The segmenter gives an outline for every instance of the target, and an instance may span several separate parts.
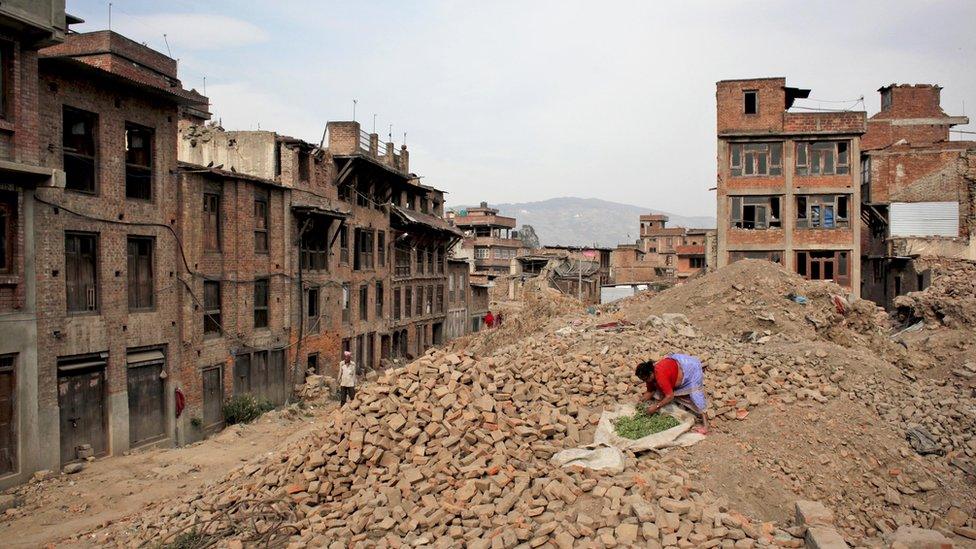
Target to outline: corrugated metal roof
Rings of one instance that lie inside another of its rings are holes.
[[[934,236],[955,237],[959,236],[959,202],[927,202],[905,203],[892,202],[890,206],[890,222],[889,229],[891,237],[919,237]]]

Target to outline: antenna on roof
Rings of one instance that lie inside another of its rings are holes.
[[[206,76],[203,76],[203,95],[206,96]]]
[[[404,132],[403,135],[403,140],[402,145],[406,146],[406,140],[407,132]]]
[[[172,54],[168,42],[167,34],[163,33],[164,42],[167,48],[168,56],[172,58]]]
[[[111,31],[112,27],[112,4],[110,1],[108,4],[108,30]]]
[[[392,141],[392,124],[390,124],[389,127],[388,139],[391,143]]]
[[[375,112],[373,115],[373,119],[372,132],[370,132],[376,134],[376,125],[377,115]]]
[[[358,102],[358,100],[357,99],[353,99],[353,121],[356,121],[356,106]]]

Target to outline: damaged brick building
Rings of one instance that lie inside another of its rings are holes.
[[[661,214],[640,215],[640,238],[633,244],[622,244],[613,250],[611,258],[611,280],[616,285],[629,285],[656,283],[671,284],[679,282],[704,270],[709,264],[706,244],[714,240],[715,231],[711,229],[702,229],[679,227],[667,227],[668,216]]]
[[[924,268],[916,269],[915,259],[939,257],[976,260],[976,243],[972,237],[976,227],[976,140],[950,140],[951,127],[969,123],[967,117],[947,115],[941,107],[941,87],[932,84],[902,85],[891,84],[880,88],[881,110],[867,120],[867,131],[862,140],[862,216],[864,223],[861,233],[863,262],[862,296],[890,309],[895,297],[927,287],[929,275]]]
[[[776,262],[808,279],[834,281],[857,294],[860,290],[860,217],[856,208],[860,203],[860,140],[866,129],[866,113],[857,111],[799,112],[791,109],[796,99],[808,97],[810,90],[787,86],[785,77],[721,81],[717,83],[718,180],[717,185],[717,268],[743,258],[759,258]]]
[[[449,276],[447,251],[462,235],[442,219],[444,195],[409,171],[409,152],[362,131],[356,122],[329,122],[327,142],[316,144],[266,131],[228,132],[209,122],[208,98],[181,85],[173,59],[111,31],[74,33],[67,26],[80,21],[64,13],[64,2],[48,1],[0,5],[0,54],[9,72],[0,80],[4,100],[0,140],[0,312],[0,488],[25,481],[36,470],[53,469],[88,456],[116,455],[135,447],[190,443],[223,426],[223,402],[246,392],[280,405],[308,370],[332,374],[344,348],[368,371],[476,329],[469,318],[447,330],[448,307],[475,316],[488,305],[466,277]]]

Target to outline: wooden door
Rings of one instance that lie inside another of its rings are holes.
[[[224,421],[222,409],[223,401],[223,382],[222,369],[220,366],[204,370],[202,374],[203,378],[203,423],[205,429],[211,429],[219,427]]]
[[[270,352],[270,361],[268,365],[268,399],[277,406],[285,403],[287,394],[286,389],[286,378],[284,352],[283,350],[275,350]]]
[[[105,426],[104,401],[104,368],[77,372],[63,372],[59,374],[58,386],[59,390],[61,460],[62,464],[77,460],[77,447],[84,444],[90,444],[95,455],[104,455],[107,450],[107,440]]]
[[[162,362],[131,367],[127,368],[127,383],[128,393],[130,445],[135,445],[165,436],[164,401],[164,383],[160,376],[163,367]]]
[[[266,350],[253,353],[251,361],[251,393],[258,398],[271,399],[269,388],[268,354]]]
[[[242,354],[235,357],[234,374],[234,396],[242,395],[251,391],[251,367],[250,354]]]
[[[16,418],[16,381],[13,361],[13,357],[0,357],[0,475],[17,470],[17,464],[18,446]]]

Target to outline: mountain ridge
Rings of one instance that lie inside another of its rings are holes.
[[[686,216],[656,209],[614,202],[596,198],[556,197],[540,201],[516,203],[489,203],[490,207],[498,209],[500,215],[517,218],[518,226],[532,225],[543,245],[595,245],[614,248],[617,244],[633,243],[639,236],[639,216],[650,213],[668,215],[668,227],[715,228],[715,217],[703,216]],[[476,206],[466,205],[450,207],[456,211]]]

